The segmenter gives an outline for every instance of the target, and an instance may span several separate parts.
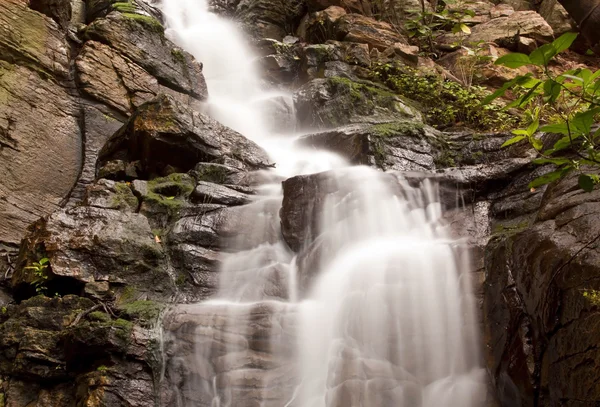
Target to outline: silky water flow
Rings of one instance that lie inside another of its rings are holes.
[[[485,374],[480,365],[478,326],[467,258],[459,256],[444,224],[436,186],[426,181],[418,187],[411,187],[401,174],[386,174],[367,167],[351,166],[336,154],[299,147],[290,131],[280,135],[277,124],[267,119],[265,106],[275,103],[291,110],[291,96],[265,91],[254,63],[256,59],[235,23],[210,13],[207,0],[163,0],[162,8],[167,19],[167,35],[203,63],[209,91],[208,114],[262,146],[277,166],[263,177],[255,201],[241,209],[242,227],[220,255],[221,266],[219,291],[207,301],[175,307],[165,318],[166,374],[162,381],[163,406],[199,407],[482,407],[485,399]],[[279,212],[283,198],[281,180],[293,176],[329,171],[323,186],[326,192],[311,249],[299,260],[281,238]],[[299,284],[299,272],[312,277],[311,284]]]

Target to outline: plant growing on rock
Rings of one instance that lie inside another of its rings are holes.
[[[509,146],[523,141],[528,142],[537,153],[536,164],[553,164],[556,169],[537,178],[529,184],[530,188],[535,188],[560,179],[574,171],[579,172],[579,186],[588,193],[600,182],[600,178],[597,173],[600,166],[600,155],[597,148],[600,135],[600,130],[594,127],[595,120],[600,113],[600,70],[594,72],[585,68],[569,70],[560,74],[554,74],[549,67],[554,58],[560,53],[568,49],[577,37],[576,33],[566,33],[551,43],[543,45],[528,55],[517,53],[508,54],[498,59],[496,64],[515,69],[524,66],[534,67],[541,71],[541,78],[535,78],[532,73],[517,76],[484,100],[484,105],[512,90],[522,90],[516,99],[507,105],[507,108],[529,109],[532,113],[528,128],[513,130],[514,137],[506,141],[503,146]],[[551,140],[546,134],[553,134],[561,136],[549,147],[545,145]],[[554,117],[550,122],[540,127],[541,119],[544,115]]]
[[[48,278],[47,269],[49,265],[49,258],[41,258],[38,262],[34,262],[29,266],[25,267],[24,269],[33,271],[35,277],[31,284],[33,285],[37,294],[45,294],[47,289],[46,284]]]

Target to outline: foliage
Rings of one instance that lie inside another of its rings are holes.
[[[47,271],[49,264],[49,258],[42,258],[37,262],[33,262],[31,265],[24,268],[26,270],[32,270],[35,277],[31,284],[34,286],[37,294],[45,294],[47,290],[46,283],[49,277],[48,276]]]
[[[503,111],[501,107],[494,104],[481,105],[486,95],[487,89],[475,85],[467,88],[458,83],[444,80],[434,72],[428,73],[421,73],[415,70],[399,64],[378,64],[374,70],[376,79],[382,81],[390,88],[404,96],[421,104],[422,109],[430,124],[440,128],[462,123],[481,130],[501,130],[516,125],[516,118]]]
[[[588,290],[583,292],[583,297],[585,298],[594,305],[598,306],[599,304],[600,306],[600,291],[594,290]]]
[[[462,0],[446,0],[438,4],[438,10],[429,11],[423,6],[421,10],[414,10],[412,13],[414,17],[406,21],[405,25],[409,38],[414,39],[421,48],[426,49],[431,53],[435,53],[435,37],[440,33],[446,31],[450,31],[458,35],[459,40],[457,45],[462,47],[465,36],[471,33],[470,27],[465,22],[466,17],[474,17],[475,13],[471,10],[469,10],[467,5],[463,4]]]
[[[596,146],[600,133],[600,129],[594,129],[594,123],[600,112],[600,70],[593,72],[588,69],[579,68],[556,75],[550,71],[549,65],[559,53],[569,48],[578,35],[574,33],[566,33],[551,43],[541,46],[528,55],[517,53],[508,54],[498,59],[495,63],[515,69],[524,66],[532,66],[542,71],[541,80],[530,74],[517,76],[484,100],[484,104],[504,95],[509,90],[524,90],[518,93],[518,97],[506,106],[529,111],[530,120],[527,128],[514,130],[514,137],[504,143],[504,147],[525,141],[536,151],[538,158],[533,161],[537,164],[553,164],[556,169],[530,182],[530,188],[536,188],[557,180],[574,171],[579,172],[579,187],[589,193],[600,182],[600,178],[596,173],[600,166],[600,157]],[[544,146],[544,134],[554,134],[560,136],[550,148]],[[540,127],[543,113],[552,112],[553,121]]]

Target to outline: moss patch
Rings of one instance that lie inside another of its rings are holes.
[[[135,301],[133,302],[120,305],[119,308],[127,318],[134,320],[140,323],[140,325],[147,326],[153,325],[159,317],[164,307],[163,305],[153,301]]]
[[[148,193],[143,200],[152,206],[170,213],[177,213],[181,207],[185,204],[187,199],[195,187],[195,181],[189,175],[185,174],[176,173],[168,176],[148,181]]]
[[[477,86],[467,88],[457,83],[445,80],[435,72],[420,72],[411,68],[397,64],[379,64],[374,70],[372,75],[373,79],[380,81],[394,91],[420,104],[422,111],[431,125],[441,128],[457,125],[467,125],[473,128],[483,130],[500,130],[512,128],[519,122],[517,118],[503,111],[502,107],[492,104],[482,106],[481,102],[488,93],[485,88]]]
[[[134,195],[132,190],[128,184],[123,182],[115,183],[115,193],[112,204],[120,209],[129,208],[137,209],[138,204],[138,200]]]

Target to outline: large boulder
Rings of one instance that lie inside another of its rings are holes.
[[[71,0],[30,0],[29,5],[31,8],[45,14],[55,20],[63,29],[68,27],[71,17],[72,9]]]
[[[240,134],[224,126],[212,119],[178,102],[170,96],[160,94],[156,99],[141,106],[131,117],[126,125],[110,139],[99,154],[99,168],[112,165],[123,160],[129,163],[139,162],[142,177],[148,177],[152,175],[168,175],[168,172],[184,172],[192,170],[198,162],[220,161],[224,164],[232,164],[239,168],[257,169],[265,167],[270,163],[266,153],[257,145]],[[169,168],[180,169],[173,171]]]
[[[503,45],[518,35],[531,38],[540,41],[546,41],[551,40],[554,34],[552,27],[544,20],[544,18],[534,11],[520,11],[507,16],[495,18],[485,23],[474,26],[469,35],[447,33],[437,38],[437,41],[440,45],[452,48],[457,48],[456,43],[465,43],[465,44],[482,42],[487,43],[494,42],[498,44]]]
[[[437,152],[435,147],[441,134],[432,128],[419,122],[407,120],[373,125],[362,124],[344,126],[331,130],[304,136],[297,142],[302,145],[318,149],[324,149],[340,154],[354,165],[373,165],[385,170],[408,171],[425,171],[434,169]]]
[[[577,25],[564,8],[557,0],[543,0],[539,6],[539,13],[548,23],[552,28],[556,37],[570,31],[577,29]]]
[[[305,12],[305,2],[302,0],[240,0],[236,9],[236,17],[244,26],[246,32],[256,39],[269,38],[281,40],[288,34],[294,31],[298,23]]]
[[[420,114],[397,95],[384,88],[367,81],[356,81],[342,77],[336,76],[322,79],[314,79],[296,91],[294,96],[299,126],[303,128],[325,129],[352,123],[382,123],[397,120],[419,118]]]

